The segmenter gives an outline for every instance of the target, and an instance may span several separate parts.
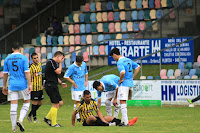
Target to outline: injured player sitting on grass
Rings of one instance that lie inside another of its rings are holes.
[[[77,106],[75,110],[72,115],[72,126],[76,125],[75,124],[75,117],[78,112],[80,113],[81,121],[82,125],[85,126],[117,126],[124,125],[122,124],[120,119],[117,119],[111,116],[103,116],[101,112],[99,110],[95,101],[96,100],[91,99],[91,95],[90,91],[86,90],[83,93],[83,99]],[[130,120],[129,122],[129,126],[131,126],[137,121],[137,117],[135,118]],[[97,116],[94,116],[93,114],[93,110],[95,110],[97,114]]]

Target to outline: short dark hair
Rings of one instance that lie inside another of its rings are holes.
[[[76,62],[81,63],[83,61],[83,57],[81,56],[77,56],[76,58]]]
[[[112,54],[120,55],[120,52],[118,48],[114,48],[110,51],[109,55],[112,56],[114,55]]]
[[[93,86],[93,88],[97,89],[98,86],[100,86],[100,82],[98,81],[94,81]]]
[[[20,49],[21,45],[22,47],[21,43],[17,42],[16,41],[12,47],[14,50]]]
[[[85,90],[83,93],[84,96],[87,95],[91,94],[89,90]]]
[[[58,56],[59,55],[63,55],[64,57],[64,55],[61,51],[57,51],[56,53],[55,51],[54,57]]]
[[[34,53],[31,54],[31,58],[33,58],[33,56],[38,55],[38,54],[34,52]]]

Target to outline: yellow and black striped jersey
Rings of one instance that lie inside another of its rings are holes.
[[[30,65],[29,70],[30,68],[31,77],[32,87],[32,91],[38,91],[42,90],[42,66],[40,62],[36,65],[33,63]]]
[[[97,102],[96,104],[95,100],[91,99],[89,104],[85,103],[84,100],[80,101],[80,103],[78,103],[76,108],[75,111],[78,112],[79,112],[81,120],[81,124],[82,123],[90,116],[93,115],[93,110],[95,110],[97,112],[99,110],[97,106]]]

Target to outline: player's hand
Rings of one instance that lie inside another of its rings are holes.
[[[7,87],[3,87],[2,92],[5,96],[6,95],[8,94],[8,88]]]
[[[65,87],[66,89],[67,85],[66,83],[62,83],[61,85],[64,89]]]
[[[30,94],[32,90],[32,84],[28,86],[28,93]]]
[[[85,82],[85,87],[87,87],[87,82]]]
[[[118,105],[117,100],[117,98],[114,98],[113,103],[114,106],[116,107]]]
[[[119,80],[119,85],[125,80],[124,78],[123,80]]]
[[[73,88],[77,89],[78,86],[77,86],[75,82],[72,83],[73,87]]]
[[[103,122],[108,124],[110,123],[105,120],[103,120]]]

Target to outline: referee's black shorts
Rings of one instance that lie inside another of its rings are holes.
[[[60,103],[58,102],[63,100],[62,99],[60,95],[59,90],[56,84],[54,84],[46,83],[45,85],[45,89],[48,96],[50,97],[51,103]]]
[[[43,95],[43,90],[39,90],[41,91],[31,91],[31,100],[35,100],[38,101],[43,100],[44,96]]]

